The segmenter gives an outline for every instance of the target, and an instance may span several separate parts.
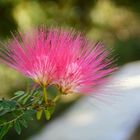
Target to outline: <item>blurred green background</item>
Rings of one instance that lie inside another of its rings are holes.
[[[25,31],[34,26],[42,25],[43,24],[49,26],[54,26],[71,27],[83,32],[92,40],[99,40],[103,41],[106,46],[110,47],[114,47],[114,53],[119,56],[118,62],[119,66],[132,61],[140,60],[140,0],[0,0],[0,40],[5,41],[10,37],[10,32],[17,30]],[[28,81],[25,77],[4,65],[0,65],[0,97],[7,97],[11,95],[14,91],[19,90],[25,89],[25,85],[26,85]],[[26,140],[30,136],[37,132],[42,127],[45,121],[40,122],[31,124],[30,128],[22,133],[23,136],[17,136],[13,130],[5,137],[5,140],[16,140],[14,139],[22,140]],[[60,114],[65,109],[63,105],[64,108],[58,107],[56,113]],[[68,101],[66,108],[71,104],[73,98]],[[61,105],[62,104],[67,104],[62,101]]]

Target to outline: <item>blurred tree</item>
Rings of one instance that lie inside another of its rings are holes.
[[[139,13],[140,15],[140,0],[113,0],[117,5],[123,7],[127,7]]]
[[[6,2],[6,0],[5,1],[5,3],[3,0],[1,1],[0,2],[0,18],[1,16],[0,25],[0,37],[4,38],[8,35],[11,30],[15,30],[17,27],[17,25],[12,15],[12,11],[14,7],[14,4],[10,2]]]

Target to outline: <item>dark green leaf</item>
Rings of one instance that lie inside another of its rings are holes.
[[[6,100],[1,100],[0,103],[0,116],[1,116],[7,113],[7,112],[11,112],[11,111],[15,110],[16,106],[16,101]]]
[[[26,129],[28,126],[28,124],[26,120],[22,118],[22,119],[19,120],[23,127],[24,126]]]
[[[33,120],[33,117],[32,116],[37,112],[35,110],[31,109],[30,110],[26,110],[23,115],[22,117],[27,120]]]
[[[17,133],[20,134],[21,132],[21,127],[19,121],[18,120],[14,122],[14,127]]]
[[[3,136],[8,132],[11,127],[12,124],[7,124],[2,127],[0,127],[0,140],[2,140]]]
[[[0,116],[6,115],[5,114],[9,111],[7,110],[3,110],[1,111],[0,112]]]
[[[6,121],[4,119],[0,118],[0,125],[4,123]]]
[[[9,101],[10,109],[13,110],[15,109],[17,104],[16,101],[12,100],[13,101]]]

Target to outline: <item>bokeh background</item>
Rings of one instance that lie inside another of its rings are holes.
[[[29,28],[43,24],[47,26],[57,26],[75,28],[76,30],[84,32],[90,40],[102,40],[107,47],[114,47],[114,54],[119,56],[117,63],[120,67],[127,63],[134,61],[140,60],[140,0],[0,0],[0,41],[6,41],[11,35],[11,31],[13,32],[17,30],[28,31]],[[0,97],[10,97],[14,91],[25,89],[29,81],[25,77],[4,65],[0,65]],[[47,122],[43,119],[39,122],[35,121],[31,123],[29,129],[24,129],[23,133],[19,137],[12,129],[4,139],[7,140],[25,140],[40,131],[47,123],[51,123],[57,117],[64,114],[67,109],[73,105],[76,101],[74,97],[70,97],[70,98],[66,100],[62,100],[57,108],[53,118],[51,121]],[[140,132],[138,127],[132,138],[134,140],[140,139],[138,135]]]

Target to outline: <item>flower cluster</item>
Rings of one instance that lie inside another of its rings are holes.
[[[75,92],[76,93],[91,93],[98,86],[105,82],[108,76],[116,69],[113,65],[113,60],[110,56],[110,51],[108,50],[99,42],[95,44],[87,40],[81,33],[77,33],[74,31],[69,31],[58,29],[54,29],[38,28],[26,33],[18,33],[17,35],[13,35],[13,37],[8,43],[4,45],[5,47],[1,49],[0,53],[1,61],[5,63],[20,72],[29,77],[42,86],[46,87],[49,85],[55,85],[59,88],[62,93],[66,94]]]

